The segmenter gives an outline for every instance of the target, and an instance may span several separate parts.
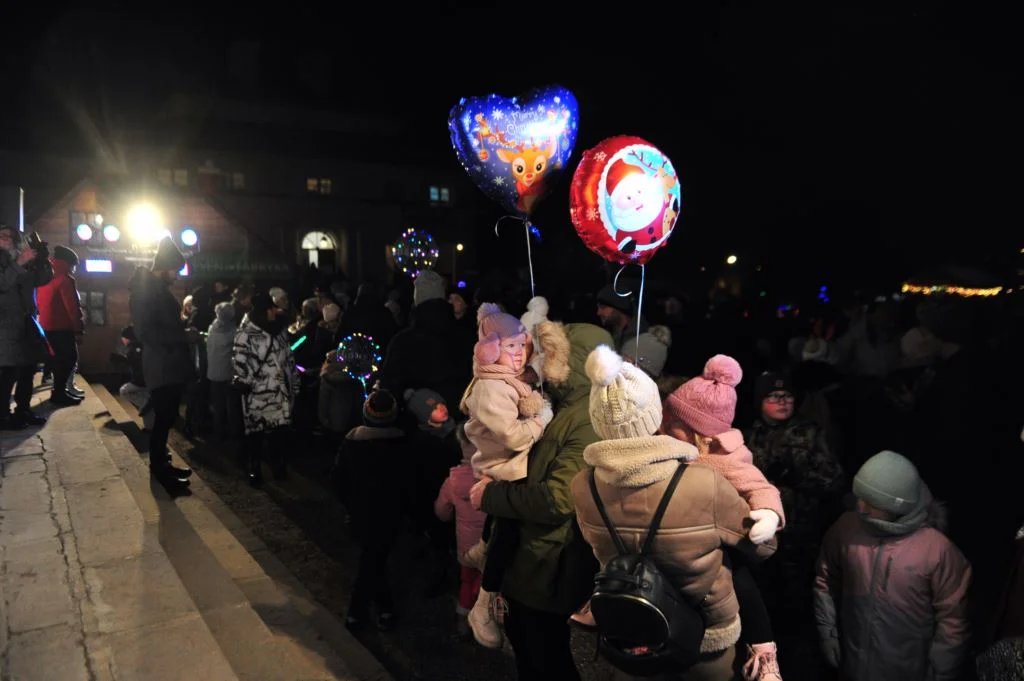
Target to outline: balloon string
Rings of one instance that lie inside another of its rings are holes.
[[[530,224],[528,220],[524,220],[525,237],[526,241],[529,269],[531,292],[531,298],[536,297],[535,289],[534,274],[532,260],[532,254],[530,238]]]
[[[636,357],[635,359],[638,363],[642,355],[640,345],[641,340],[640,336],[641,332],[641,314],[645,284],[645,265],[641,263],[641,278],[637,304],[636,319]]]
[[[496,237],[501,235],[499,229],[502,221],[506,219],[520,220],[523,224],[525,229],[526,244],[528,260],[531,292],[531,297],[536,297],[533,266],[532,261],[532,249],[530,241],[530,229],[531,225],[529,220],[511,215],[504,215],[496,221],[494,229]]]
[[[635,360],[639,361],[640,353],[641,314],[645,284],[645,276],[646,268],[644,264],[640,264],[641,276],[636,308],[636,339],[637,347]],[[619,291],[618,286],[619,278],[628,265],[623,265],[616,274],[613,281],[613,292],[620,297],[630,297],[634,291],[630,290],[623,292]]]

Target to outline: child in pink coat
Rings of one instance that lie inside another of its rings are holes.
[[[456,525],[456,537],[460,568],[459,615],[468,615],[476,600],[480,586],[482,565],[475,561],[470,552],[480,541],[487,514],[472,507],[469,498],[470,490],[477,481],[470,462],[476,449],[465,435],[465,423],[460,423],[455,430],[463,455],[462,464],[450,469],[449,477],[443,483],[434,504],[435,515],[443,522],[449,522],[454,518]]]
[[[532,353],[532,342],[524,324],[492,303],[483,303],[478,310],[478,341],[474,347],[473,378],[462,399],[460,409],[470,417],[465,425],[466,436],[477,449],[470,462],[477,477],[510,482],[526,479],[528,453],[553,417],[551,404],[522,379]],[[497,609],[497,593],[501,587],[505,571],[518,545],[518,525],[515,521],[496,522],[492,519],[487,527],[488,536],[487,555],[479,595],[467,619],[478,643],[488,648],[501,648],[503,636],[494,614]]]
[[[955,681],[960,675],[971,646],[967,596],[972,577],[971,565],[960,551],[943,533],[944,513],[910,461],[893,451],[883,451],[866,461],[853,480],[853,492],[857,499],[857,512],[847,512],[832,526],[823,539],[815,583],[815,615],[822,655],[850,681]]]
[[[733,358],[717,354],[706,363],[702,376],[690,380],[671,393],[664,403],[662,431],[666,434],[694,445],[700,454],[700,461],[714,467],[731,483],[751,508],[750,518],[754,521],[748,535],[751,542],[761,544],[769,540],[784,526],[785,518],[779,490],[769,482],[754,464],[751,451],[745,446],[742,433],[732,427],[737,400],[736,387],[742,379],[742,368]],[[744,638],[750,642],[750,655],[744,670],[746,678],[764,681],[781,681],[777,658],[777,650],[769,617],[759,590],[746,563],[738,553],[732,557],[734,587],[740,606]]]

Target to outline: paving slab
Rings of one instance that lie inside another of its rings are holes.
[[[112,673],[111,680],[168,681],[200,680],[205,681],[235,681],[237,677],[220,650],[199,614],[155,627],[129,630],[105,636],[107,668]]]
[[[15,681],[83,681],[90,678],[82,635],[74,627],[63,625],[58,626],[12,635],[7,646],[5,677]]]

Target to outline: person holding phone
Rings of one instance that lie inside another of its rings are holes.
[[[46,357],[49,346],[36,318],[35,289],[50,282],[54,273],[48,260],[49,252],[47,245],[33,231],[27,239],[19,230],[5,224],[0,224],[0,400],[4,406],[0,411],[0,429],[22,429],[29,426],[41,426],[46,419],[31,412],[32,380],[38,363]],[[16,383],[15,410],[11,415],[7,406]]]

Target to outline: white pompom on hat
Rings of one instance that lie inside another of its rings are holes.
[[[643,370],[625,361],[607,345],[600,345],[589,355],[586,364],[586,372],[592,383],[589,406],[589,411],[593,429],[604,440],[635,438],[653,436],[659,428],[662,420],[662,406],[657,385]]]

